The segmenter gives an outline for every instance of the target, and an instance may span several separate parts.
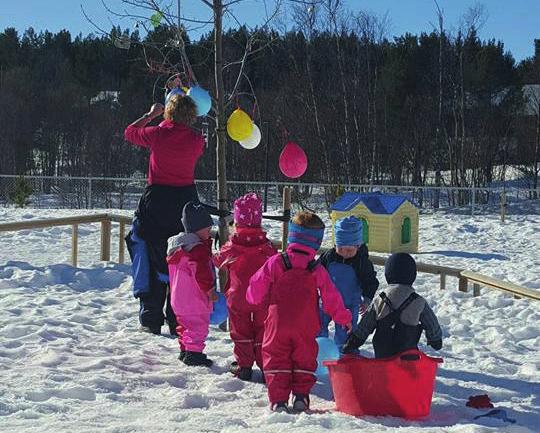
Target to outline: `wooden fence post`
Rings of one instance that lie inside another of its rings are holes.
[[[462,292],[467,292],[468,290],[468,281],[466,278],[462,277],[460,277],[459,280],[459,288],[458,290]]]
[[[101,261],[110,261],[111,233],[111,222],[109,218],[105,220],[101,221]]]
[[[507,209],[506,196],[504,190],[501,195],[501,218],[501,222],[504,223],[505,221],[506,213]]]
[[[118,260],[120,264],[123,264],[125,260],[125,239],[124,241],[125,235],[125,223],[121,222],[119,224],[119,243],[118,245],[119,249]]]
[[[291,207],[291,193],[290,188],[286,186],[283,190],[283,206],[284,214],[287,214]],[[285,250],[287,246],[288,232],[288,220],[286,223],[284,220],[282,227],[282,251],[286,251]]]
[[[73,223],[72,228],[72,250],[71,261],[73,266],[77,268],[78,262],[78,225]]]
[[[442,273],[440,275],[440,288],[441,290],[445,290],[446,288],[446,274]]]

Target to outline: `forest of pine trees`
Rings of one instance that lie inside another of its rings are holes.
[[[382,36],[380,19],[360,14],[350,26],[335,30],[297,26],[294,32],[265,31],[257,40],[260,45],[273,41],[250,60],[245,71],[253,90],[243,82],[237,102],[249,113],[255,112],[255,120],[263,133],[263,142],[256,150],[246,150],[231,140],[227,151],[229,180],[264,180],[265,145],[268,141],[269,180],[283,180],[276,163],[287,135],[305,148],[310,164],[303,182],[415,184],[432,184],[434,171],[447,171],[444,181],[455,186],[487,186],[498,174],[494,167],[517,165],[530,180],[530,187],[538,187],[540,123],[540,75],[540,45],[537,41],[536,55],[517,64],[499,40],[480,41],[474,26],[451,36],[439,32],[407,34],[391,39]],[[167,43],[169,29],[160,26],[141,40],[139,33],[113,29],[110,36],[74,36],[66,31],[37,33],[31,28],[19,35],[14,28],[6,28],[0,35],[0,174],[79,176],[127,176],[146,171],[146,153],[123,142],[123,131],[126,125],[148,110],[152,102],[163,102],[165,76],[149,70],[139,42]],[[212,34],[188,42],[188,52],[201,86],[213,90]],[[199,164],[196,178],[215,179],[215,140],[210,119],[207,151]],[[224,49],[230,57],[241,57],[249,33],[242,27],[224,34]],[[129,51],[117,48],[113,42],[115,35],[124,35],[132,41]],[[233,88],[238,73],[233,66],[226,71],[227,88]],[[103,91],[118,92],[118,97],[91,101]]]

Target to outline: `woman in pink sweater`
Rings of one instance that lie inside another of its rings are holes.
[[[188,201],[199,202],[194,180],[195,165],[203,152],[205,138],[191,127],[196,118],[196,105],[188,96],[175,95],[168,99],[166,107],[161,104],[154,104],[148,112],[125,129],[125,140],[150,151],[147,186],[140,200],[136,211],[132,230],[126,238],[133,265],[134,295],[140,302],[139,320],[144,331],[159,335],[164,321],[163,307],[167,299],[166,315],[171,334],[176,335],[175,317],[170,307],[170,301],[167,296],[168,270],[166,259],[167,239],[184,230],[181,221],[182,210]],[[150,122],[160,116],[164,113],[164,120],[156,126],[147,126]]]

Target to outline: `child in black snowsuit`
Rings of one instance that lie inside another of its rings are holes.
[[[405,253],[395,253],[388,258],[385,265],[385,276],[389,287],[377,296],[360,322],[356,331],[351,334],[343,347],[343,353],[349,353],[353,352],[364,343],[369,335],[375,330],[373,344],[376,358],[386,358],[410,349],[416,349],[422,332],[425,331],[428,345],[437,350],[442,349],[442,331],[435,315],[424,298],[415,292],[412,285],[416,278],[416,263],[410,255]]]

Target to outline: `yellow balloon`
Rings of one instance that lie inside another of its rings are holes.
[[[233,140],[237,141],[241,141],[246,139],[252,135],[253,131],[253,122],[249,115],[242,110],[238,108],[231,114],[227,122],[227,131],[229,135]]]

